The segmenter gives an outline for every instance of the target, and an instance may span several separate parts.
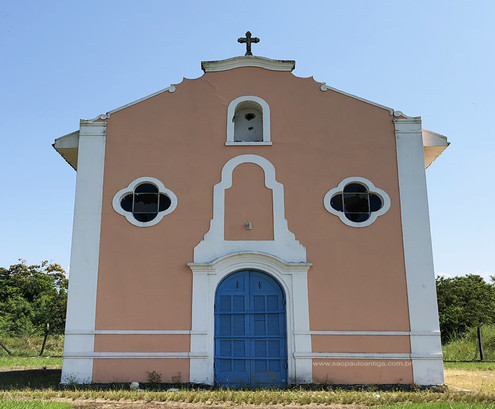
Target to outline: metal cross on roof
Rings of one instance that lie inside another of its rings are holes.
[[[246,35],[245,39],[244,37],[239,38],[238,41],[240,43],[246,43],[246,51],[245,55],[253,55],[251,51],[251,43],[257,43],[261,40],[260,39],[256,37],[252,38],[251,35],[250,31],[248,31],[247,33],[246,31]]]

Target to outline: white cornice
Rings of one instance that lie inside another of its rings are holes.
[[[110,111],[105,114],[101,114],[99,115],[95,118],[87,120],[83,120],[86,122],[93,122],[98,120],[102,120],[110,118],[110,115],[114,113],[146,100],[162,93],[168,92],[172,93],[175,92],[176,88],[174,85],[170,85],[170,86],[161,90],[156,92],[134,101],[115,109]]]
[[[265,57],[255,56],[242,56],[216,61],[201,61],[201,68],[205,73],[212,72],[224,71],[236,68],[245,67],[256,67],[276,71],[286,71],[291,72],[295,67],[295,61],[291,60],[273,60]]]
[[[333,87],[329,86],[325,83],[323,83],[320,88],[321,91],[325,91],[329,90],[337,92],[343,95],[345,95],[354,99],[362,101],[375,106],[389,111],[390,115],[394,115],[395,111],[396,112],[400,113],[400,115],[404,115],[399,111],[396,111],[392,108],[382,105],[366,99],[357,96],[343,91]]]

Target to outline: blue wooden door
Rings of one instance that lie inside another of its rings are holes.
[[[223,280],[217,288],[215,300],[215,377],[216,383],[222,386],[282,386],[287,384],[287,344],[285,299],[284,294],[279,284],[272,278],[266,274],[258,271],[247,270],[232,274]]]

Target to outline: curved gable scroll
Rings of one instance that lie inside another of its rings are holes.
[[[289,262],[306,262],[306,249],[295,238],[294,234],[289,231],[287,222],[285,218],[284,189],[283,185],[275,180],[275,167],[266,159],[258,155],[246,154],[231,159],[223,167],[220,182],[214,186],[213,205],[213,217],[210,223],[210,229],[205,235],[203,240],[194,248],[194,263],[209,262],[224,256],[241,252],[251,251],[273,255]],[[261,167],[264,172],[265,186],[272,191],[273,207],[273,226],[274,240],[225,241],[225,190],[232,186],[232,173],[237,166],[244,163],[252,163]]]

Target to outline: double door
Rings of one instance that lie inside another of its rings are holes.
[[[266,386],[279,387],[287,384],[287,345],[285,297],[282,288],[272,277],[262,272],[251,270],[244,270],[232,274],[225,278],[218,286],[215,298],[215,343],[214,350],[215,380],[218,385],[233,387],[262,387]]]

